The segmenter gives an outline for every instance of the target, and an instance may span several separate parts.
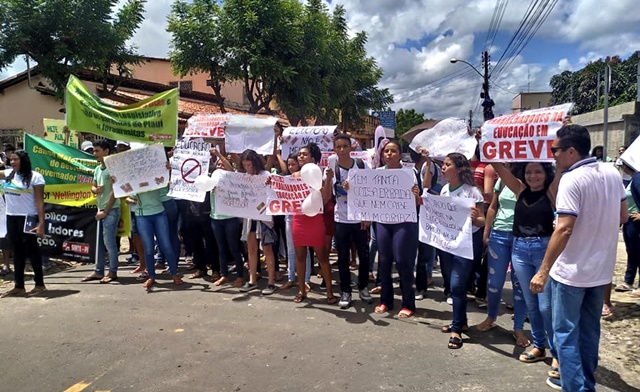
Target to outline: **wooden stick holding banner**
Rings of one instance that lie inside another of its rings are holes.
[[[419,241],[425,243],[452,254],[469,259],[473,259],[473,247],[471,217],[470,211],[476,202],[470,198],[446,197],[427,194],[423,198],[424,203],[421,207],[419,223]]]
[[[371,221],[383,223],[394,223],[413,222],[417,221],[415,196],[412,191],[414,184],[414,176],[412,172],[404,169],[375,170],[369,169],[350,170],[348,178],[349,188],[347,195],[347,214],[349,220],[358,221]]]

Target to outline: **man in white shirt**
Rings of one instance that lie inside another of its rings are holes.
[[[563,172],[556,200],[558,222],[550,241],[539,272],[532,278],[530,286],[533,293],[541,293],[549,276],[551,277],[552,303],[552,320],[554,339],[560,365],[560,380],[549,378],[546,383],[555,390],[576,391],[595,391],[595,372],[598,362],[601,311],[605,287],[611,283],[616,257],[618,226],[627,220],[627,207],[625,191],[617,171],[613,165],[597,162],[595,157],[589,157],[590,143],[589,133],[585,127],[573,124],[561,127],[551,148],[559,171]]]

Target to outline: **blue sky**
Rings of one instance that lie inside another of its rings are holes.
[[[520,24],[531,2],[522,0],[334,0],[326,3],[331,10],[338,3],[345,7],[348,25],[352,33],[366,31],[369,38],[367,50],[385,71],[380,86],[389,88],[396,100],[393,109],[415,109],[431,118],[466,117],[469,110],[477,109],[476,122],[480,121],[479,96],[482,78],[462,63],[450,64],[452,56],[480,66],[488,30],[498,1],[505,4],[503,16],[493,46],[489,47],[492,63],[490,69],[495,70],[496,63]],[[504,71],[492,79],[491,95],[496,103],[495,114],[509,113],[513,97],[520,91],[548,91],[550,77],[562,71],[580,69],[590,61],[603,57],[617,55],[626,58],[636,50],[640,50],[640,14],[637,0],[620,0],[603,2],[599,0],[543,0],[538,3],[556,3],[548,18],[533,38]],[[133,40],[143,55],[166,58],[171,37],[166,31],[166,18],[170,9],[171,0],[155,0],[147,2],[145,19]],[[13,67],[1,71],[2,78],[24,69],[23,62],[17,62]]]

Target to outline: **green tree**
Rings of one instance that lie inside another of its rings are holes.
[[[126,43],[136,30],[143,19],[144,5],[147,0],[129,0],[113,15],[118,0],[3,0],[0,6],[0,68],[4,68],[13,62],[18,56],[27,56],[37,62],[43,76],[47,78],[59,95],[61,95],[69,75],[82,69],[93,69],[104,77],[114,65],[121,77],[127,74],[127,65],[141,61],[136,52],[136,47]]]
[[[396,114],[396,120],[395,137],[400,140],[401,136],[408,131],[413,127],[425,121],[424,113],[418,113],[413,109],[400,109]]]

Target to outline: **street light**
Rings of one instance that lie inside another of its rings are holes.
[[[494,103],[489,94],[489,60],[488,51],[483,52],[483,56],[484,74],[480,72],[477,68],[467,61],[453,58],[449,62],[454,63],[461,62],[467,65],[483,78],[483,91],[480,96],[483,100],[482,104],[483,108],[483,116],[485,121],[495,118],[492,109]]]

